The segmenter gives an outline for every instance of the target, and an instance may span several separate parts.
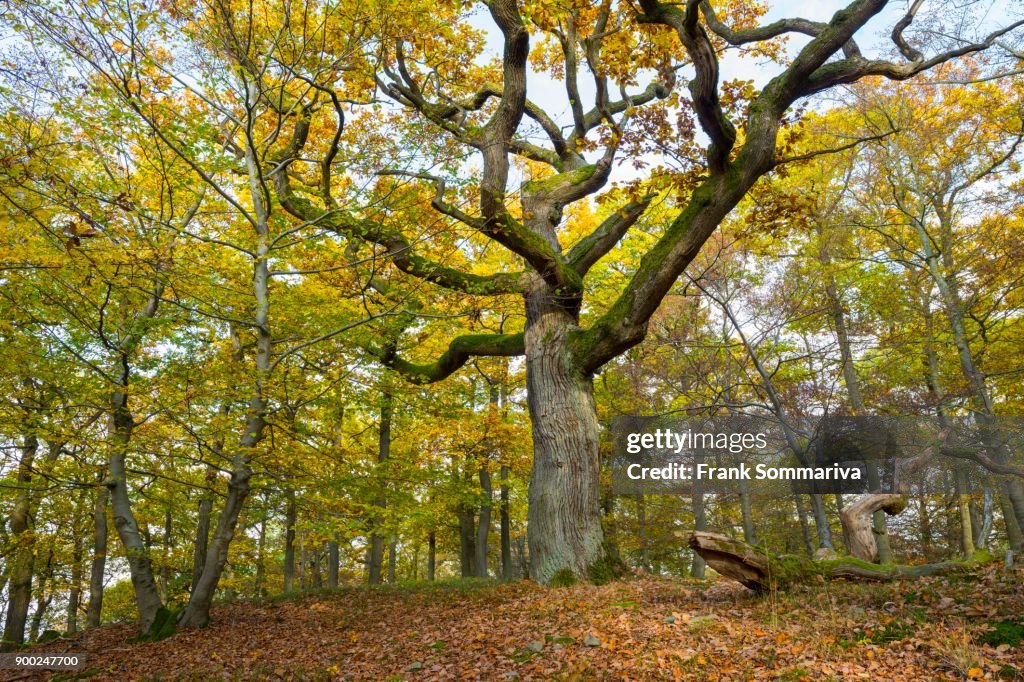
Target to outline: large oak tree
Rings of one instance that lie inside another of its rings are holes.
[[[749,6],[716,7],[714,2],[554,3],[492,0],[485,5],[501,37],[500,82],[475,83],[470,67],[449,68],[442,50],[425,45],[423,36],[381,47],[377,85],[389,98],[416,114],[419,123],[462,146],[479,166],[461,172],[462,196],[476,196],[476,210],[460,207],[444,176],[421,169],[389,170],[418,179],[435,192],[431,204],[454,232],[466,230],[513,255],[523,267],[483,273],[455,268],[422,256],[408,226],[390,216],[374,219],[341,210],[327,198],[318,199],[296,191],[291,169],[308,163],[312,105],[302,109],[274,176],[277,199],[294,218],[327,226],[354,241],[372,244],[402,272],[467,296],[520,296],[526,321],[522,333],[465,335],[454,338],[436,360],[416,363],[391,349],[370,349],[380,360],[418,382],[441,381],[476,356],[525,356],[535,455],[529,493],[529,540],[532,578],[545,583],[564,570],[583,577],[605,557],[599,505],[599,429],[591,379],[600,368],[643,339],[652,314],[708,238],[761,177],[788,160],[778,151],[780,132],[795,104],[817,94],[873,75],[902,81],[950,60],[983,51],[1020,26],[1020,21],[924,55],[919,39],[906,36],[924,2],[916,1],[895,18],[891,34],[895,59],[867,57],[856,41],[859,31],[890,4],[884,0],[855,0],[824,23],[795,17],[760,25]],[[672,149],[683,165],[667,193],[678,209],[614,300],[598,309],[587,295],[587,271],[616,245],[645,212],[654,196],[638,192],[618,205],[595,230],[572,243],[565,235],[564,209],[601,192],[610,181],[617,154],[640,158],[648,147],[636,142],[636,129],[659,131],[646,143]],[[759,91],[722,82],[718,57],[732,48],[776,55],[779,71]],[[564,84],[563,105],[572,118],[564,128],[555,115],[528,96],[532,55]],[[510,186],[516,162],[548,171],[516,189]],[[658,126],[672,111],[699,124],[666,132]],[[580,71],[590,70],[593,106],[585,107]],[[799,35],[806,43],[786,54],[777,41]],[[635,83],[646,70],[653,75],[643,90]],[[329,167],[334,146],[317,162]],[[541,141],[529,135],[531,125],[542,132]]]

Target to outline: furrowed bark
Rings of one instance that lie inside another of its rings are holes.
[[[548,583],[558,574],[566,572],[579,578],[586,578],[590,568],[604,556],[600,511],[598,425],[591,378],[580,371],[569,345],[571,332],[576,328],[575,314],[558,304],[558,297],[542,282],[527,296],[527,325],[525,335],[527,371],[527,392],[534,447],[534,458],[529,487],[528,521],[531,577],[540,583]]]

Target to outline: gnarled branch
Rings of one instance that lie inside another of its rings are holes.
[[[436,382],[445,379],[464,365],[470,358],[484,356],[516,356],[524,353],[523,333],[518,334],[495,334],[465,335],[457,337],[451,341],[447,350],[434,362],[425,364],[417,364],[401,359],[393,349],[382,349],[370,346],[366,348],[367,352],[374,356],[386,366],[397,371],[414,383],[423,384]]]

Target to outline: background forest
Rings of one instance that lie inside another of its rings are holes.
[[[796,3],[692,2],[671,12],[658,2],[278,2],[93,0],[5,4],[0,79],[0,602],[6,647],[113,622],[138,622],[142,631],[207,624],[212,603],[351,585],[479,578],[604,581],[624,567],[662,576],[705,576],[704,562],[687,545],[691,530],[716,530],[779,554],[848,553],[839,513],[854,500],[837,494],[754,501],[745,496],[614,496],[608,484],[609,423],[616,415],[762,415],[792,426],[808,415],[1024,415],[1024,85],[1019,8],[998,4],[986,15],[916,17],[920,3],[851,2],[845,14],[775,24]],[[945,495],[913,496],[899,515],[874,514],[879,564],[916,564],[1024,550],[1024,472],[1003,463],[973,492],[956,476]],[[564,463],[571,479],[556,490],[546,466]]]

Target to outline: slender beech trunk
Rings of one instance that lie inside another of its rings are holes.
[[[86,615],[86,627],[91,628],[99,627],[101,621],[105,579],[105,572],[108,541],[108,533],[107,514],[109,502],[109,489],[105,486],[101,486],[96,489],[93,517],[94,530],[93,535],[93,555],[90,569],[89,592],[89,602]]]
[[[263,438],[266,425],[267,400],[264,394],[264,385],[271,370],[271,357],[273,341],[270,325],[270,304],[269,293],[270,275],[269,260],[271,243],[268,224],[269,208],[265,201],[265,186],[252,144],[245,144],[244,148],[254,229],[256,233],[256,246],[253,262],[254,328],[256,337],[255,370],[250,389],[245,430],[231,459],[231,471],[224,504],[208,548],[203,570],[186,606],[178,617],[178,625],[184,627],[205,627],[209,621],[209,613],[216,590],[227,560],[228,550],[250,489],[250,482],[253,472],[250,463],[253,451]],[[254,108],[257,97],[253,85],[246,83],[245,88],[248,105]],[[241,345],[237,335],[232,333],[237,353]]]
[[[502,580],[511,580],[514,576],[514,568],[512,562],[510,527],[509,492],[508,480],[510,471],[508,466],[503,465],[500,470],[500,508],[499,515]]]
[[[747,543],[753,545],[757,544],[756,532],[753,518],[752,505],[749,482],[742,478],[739,482],[742,522],[742,526],[744,534],[744,538]]]
[[[488,577],[488,543],[491,524],[491,510],[493,493],[490,474],[484,462],[479,470],[479,479],[482,497],[477,524],[477,529],[475,541],[475,576],[484,578]]]
[[[981,425],[987,426],[995,420],[993,402],[986,383],[985,376],[979,367],[970,345],[965,323],[967,311],[956,285],[946,276],[943,265],[950,265],[951,256],[947,249],[942,254],[937,253],[933,245],[933,241],[921,219],[915,219],[913,223],[917,231],[927,269],[937,289],[949,321],[962,375],[967,383],[971,401],[971,407]],[[1018,526],[1017,530],[1024,526],[1024,484],[1019,477],[1007,477],[1003,484]],[[944,209],[936,209],[943,236],[952,234],[952,216]],[[995,446],[991,457],[998,462],[1005,463],[1006,455],[1004,447]],[[1011,547],[1016,543],[1015,549],[1023,549],[1024,538],[1011,538]],[[1007,523],[1008,536],[1012,531]]]
[[[384,492],[386,483],[382,480],[378,483],[382,486],[378,497],[373,503],[380,511],[371,520],[371,528],[370,545],[368,553],[368,584],[380,584],[382,580],[384,557],[385,539],[382,533],[382,527],[384,523],[383,514],[387,506],[387,498]],[[384,466],[390,456],[392,423],[393,415],[393,394],[389,386],[382,391],[380,398],[380,419],[378,445],[378,466],[383,472]]]
[[[701,482],[698,480],[694,481],[693,492],[693,503],[694,525],[695,530],[699,532],[707,530],[707,520],[705,504],[705,496]],[[706,563],[704,559],[700,554],[694,553],[691,568],[691,576],[697,578],[705,578],[705,573]],[[704,458],[698,455],[695,461],[695,466],[699,464]]]
[[[794,493],[793,497],[801,531],[802,539],[806,553],[811,557],[814,553],[814,547],[811,536],[809,525],[807,521],[807,515],[802,496]]]
[[[193,569],[190,587],[190,592],[194,591],[204,570],[209,541],[209,536],[214,498],[213,486],[217,483],[217,469],[211,465],[207,465],[205,479],[207,490],[204,490],[198,504],[198,511],[195,538],[193,549]],[[212,446],[217,455],[223,451],[223,441],[219,441]],[[221,414],[227,414],[222,407]]]
[[[805,447],[801,444],[799,435],[792,425],[790,416],[781,397],[776,390],[770,374],[766,370],[735,316],[727,300],[717,297],[698,284],[700,290],[717,302],[729,320],[740,339],[747,354],[761,379],[761,384],[767,394],[773,410],[782,428],[787,445],[800,461],[806,465]],[[834,550],[830,527],[821,494],[811,494],[810,497],[819,547]]]
[[[981,527],[979,531],[975,543],[976,547],[982,550],[987,550],[992,527],[994,521],[993,500],[993,492],[987,483],[983,491],[983,501]]]
[[[961,535],[960,542],[963,555],[968,558],[972,557],[975,551],[973,527],[970,509],[970,497],[967,493],[967,483],[966,474],[963,468],[958,466],[954,472],[954,484],[959,512]]]
[[[17,477],[18,491],[9,521],[10,539],[15,545],[13,565],[11,569],[8,590],[8,602],[3,635],[0,651],[10,651],[24,643],[26,622],[31,601],[35,548],[34,536],[31,527],[32,483],[33,463],[38,451],[38,440],[34,433],[29,433],[23,439]]]
[[[825,290],[830,306],[830,314],[836,333],[842,366],[842,373],[850,402],[851,411],[856,417],[867,414],[856,371],[844,306],[834,275],[828,270]],[[888,564],[893,561],[887,528],[886,513],[879,509],[873,513],[872,524],[877,550],[878,564]],[[869,491],[876,492],[881,489],[877,468],[873,461],[866,462]],[[822,260],[827,270],[831,265],[831,256],[823,245],[822,250]]]
[[[636,496],[637,508],[638,538],[640,546],[639,561],[640,567],[650,573],[651,567],[649,552],[649,542],[647,530],[646,496],[642,491]]]
[[[528,402],[534,446],[534,457],[528,493],[528,534],[531,578],[546,585],[556,574],[566,570],[579,577],[587,577],[589,568],[604,556],[600,508],[599,428],[591,378],[578,371],[568,346],[570,333],[577,328],[577,314],[558,304],[558,298],[548,285],[537,283],[526,296],[527,318],[525,333]]]
[[[967,505],[972,531],[972,543],[976,549],[979,543],[982,523],[981,513],[974,501],[968,495]]]
[[[295,493],[293,489],[288,489],[286,493],[285,536],[283,575],[283,592],[288,593],[293,591],[295,587],[296,564],[295,555],[296,519],[297,513]]]
[[[141,332],[130,328],[125,338],[116,349],[119,370],[117,376],[118,382],[110,398],[108,435],[109,443],[108,477],[106,484],[110,491],[110,500],[114,525],[125,552],[139,616],[138,625],[140,633],[149,632],[159,611],[164,607],[153,573],[149,552],[132,509],[127,480],[126,460],[134,426],[134,419],[129,407],[129,387],[131,383],[131,363],[134,352],[142,340]],[[150,298],[136,323],[155,317],[163,291],[163,285],[158,281]]]
[[[456,509],[459,528],[460,552],[460,574],[462,578],[472,577],[476,574],[475,565],[476,556],[475,545],[475,521],[473,508],[462,501]]]
[[[327,542],[327,559],[328,563],[327,578],[327,588],[337,588],[339,583],[339,547],[337,541],[333,539]]]
[[[40,573],[40,578],[37,593],[36,608],[31,621],[30,630],[30,641],[37,641],[39,637],[42,621],[47,610],[52,600],[52,595],[47,592],[48,585],[53,573],[53,550],[51,547],[47,554],[47,559]]]
[[[488,568],[489,540],[491,525],[493,498],[493,487],[489,467],[492,461],[498,461],[502,458],[500,448],[494,447],[487,458],[480,458],[478,475],[481,491],[481,501],[477,524],[475,547],[475,576],[484,578],[489,577]],[[499,415],[500,405],[500,386],[496,383],[491,383],[489,390],[488,410],[495,416]]]
[[[932,547],[933,538],[931,520],[931,513],[928,507],[928,502],[926,496],[918,496],[918,517],[922,549],[926,558],[930,558]]]
[[[110,427],[111,453],[109,463],[109,478],[107,482],[110,492],[114,524],[125,551],[139,615],[138,628],[141,633],[149,632],[159,612],[164,606],[153,573],[151,559],[132,509],[127,486],[126,457],[133,426],[133,418],[129,410],[127,392],[129,368],[127,355],[122,355],[122,389],[115,391],[112,400]]]
[[[436,576],[436,533],[432,528],[428,536],[427,576],[427,581],[434,581]]]
[[[162,564],[160,568],[160,591],[162,598],[166,600],[168,595],[168,586],[170,581],[172,545],[172,518],[170,510],[166,509],[164,517],[164,528],[163,543]]]
[[[397,581],[396,571],[397,567],[397,541],[393,538],[389,543],[388,547],[387,578],[388,583],[393,584]]]
[[[261,514],[258,529],[255,579],[254,592],[258,597],[265,597],[265,553],[268,513],[264,510]]]
[[[71,568],[70,585],[66,615],[66,633],[73,634],[78,631],[78,614],[80,609],[82,588],[82,562],[83,556],[82,543],[83,539],[80,535],[76,534],[73,540],[72,563]]]
[[[310,561],[311,585],[313,589],[320,589],[323,587],[323,583],[321,567],[321,552],[319,546],[312,551],[312,555]]]

